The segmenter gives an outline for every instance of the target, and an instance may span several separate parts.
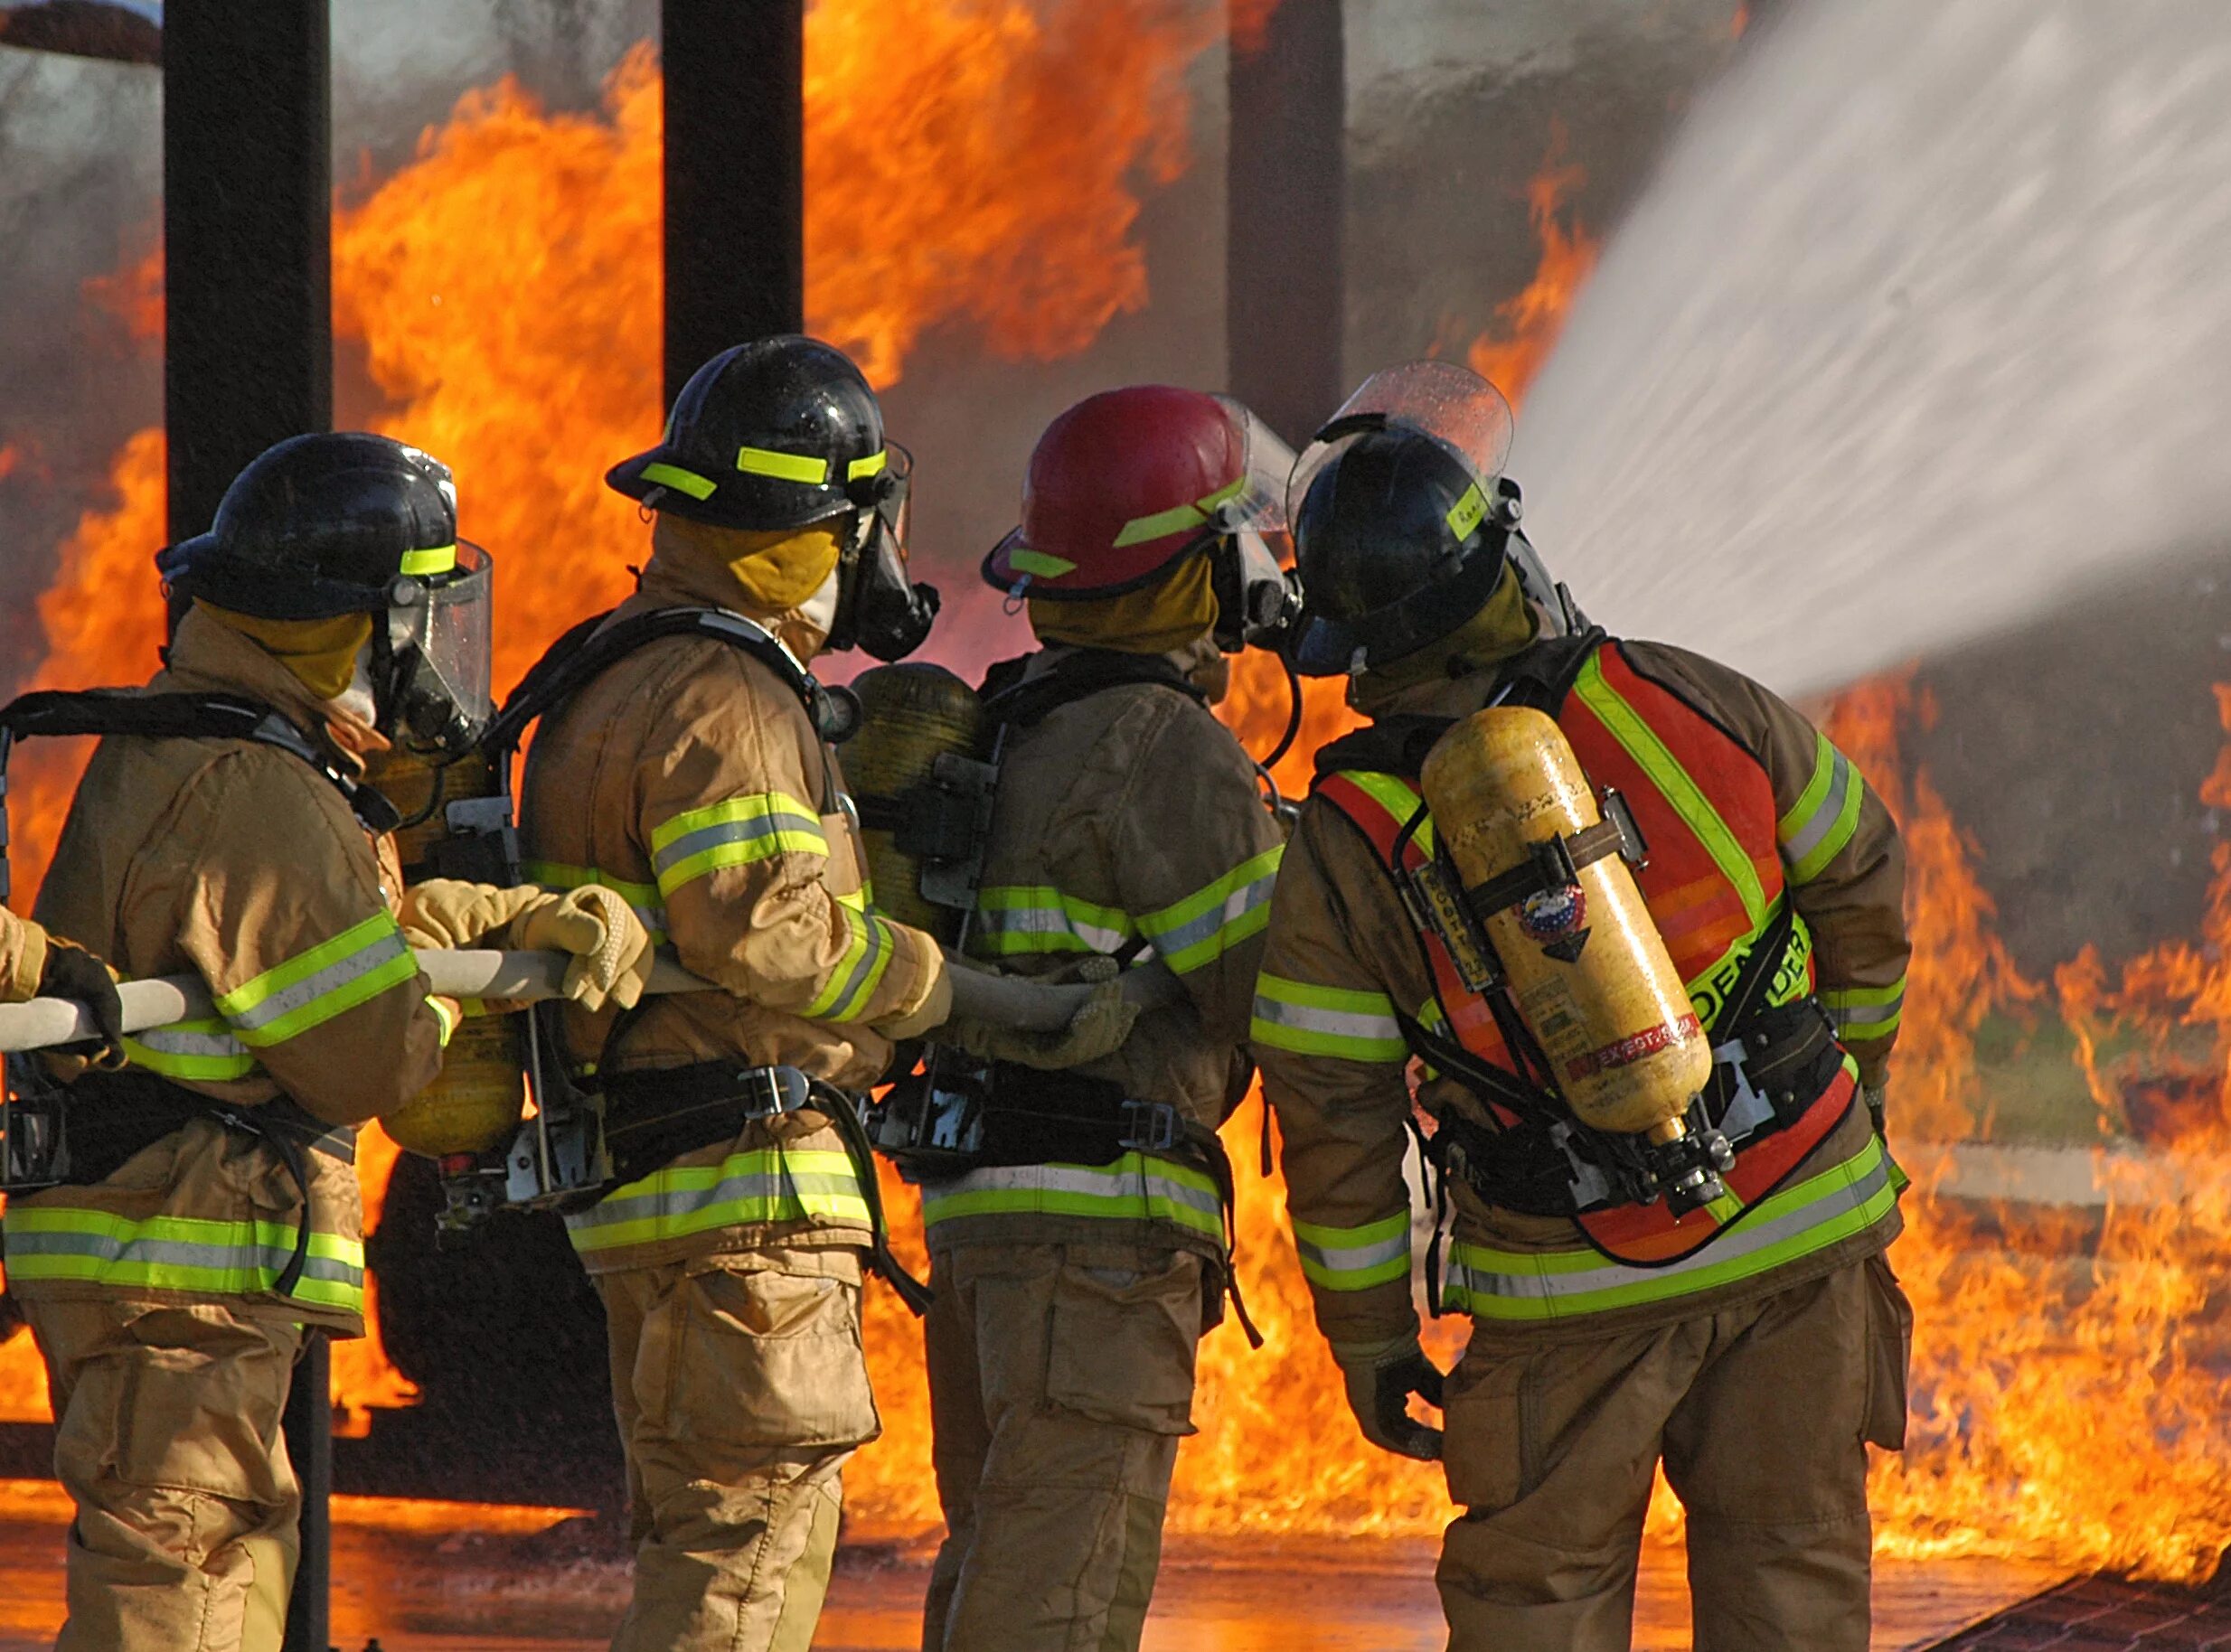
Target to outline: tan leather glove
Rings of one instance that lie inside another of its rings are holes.
[[[1124,1044],[1141,1011],[1138,1003],[1124,991],[1120,968],[1111,960],[1094,960],[1079,971],[1087,982],[1082,999],[1065,1023],[1050,1031],[1030,1030],[965,1013],[953,1015],[938,1031],[937,1041],[989,1060],[1004,1061],[1043,1070],[1057,1070],[1083,1065],[1111,1054]],[[1078,999],[1078,984],[1026,981],[1008,976],[1002,981],[1002,996],[1020,1002],[1021,997],[1042,995],[1058,1002]]]
[[[510,925],[508,945],[520,950],[563,952],[574,955],[563,981],[564,996],[593,1012],[611,1002],[626,1009],[637,1004],[655,960],[647,933],[628,903],[616,891],[592,884],[560,895],[541,890],[542,903],[519,915]]]
[[[510,927],[522,914],[555,901],[556,896],[534,885],[503,887],[455,879],[435,878],[405,888],[398,920],[412,947],[421,950],[465,950],[486,945],[491,938]]]

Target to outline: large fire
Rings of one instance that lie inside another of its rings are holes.
[[[2116,1155],[2099,1159],[2110,1199],[2096,1232],[2040,1233],[2038,1220],[1936,1197],[1944,1158],[1918,1150],[1907,1235],[1894,1253],[1919,1313],[1912,1447],[1878,1464],[1878,1546],[1899,1554],[1985,1553],[2181,1578],[2204,1574],[2231,1536],[2223,1367],[2197,1331],[2231,1250],[2231,1196],[2194,1169],[2231,1127],[2231,845],[2222,849],[2200,941],[2162,948],[2114,973],[2087,953],[2043,983],[2025,978],[1999,941],[1972,854],[1927,776],[1900,759],[1900,738],[1929,709],[1906,682],[1847,693],[1830,722],[1905,823],[1916,953],[1891,1108],[1901,1144],[1971,1138],[1981,1110],[1975,1035],[1993,1015],[2066,1019],[2108,1127],[2153,1146],[2168,1194]],[[638,52],[614,76],[602,117],[548,115],[509,83],[468,97],[408,167],[339,211],[334,249],[336,320],[390,404],[375,422],[451,459],[463,477],[466,530],[506,558],[497,677],[507,683],[563,624],[621,595],[644,537],[629,509],[598,485],[604,459],[636,446],[656,428],[658,100],[652,61]],[[886,382],[927,329],[963,323],[995,349],[1040,357],[1075,350],[1146,293],[1132,179],[1167,177],[1183,163],[1183,67],[1215,35],[1197,5],[916,0],[904,54],[879,49],[881,5],[816,6],[809,23],[810,303],[815,329],[856,349]],[[1285,1236],[1282,1187],[1257,1170],[1255,1102],[1227,1131],[1240,1183],[1239,1275],[1267,1346],[1253,1355],[1231,1327],[1203,1346],[1198,1436],[1182,1453],[1172,1521],[1181,1529],[1429,1533],[1450,1513],[1436,1473],[1366,1447],[1344,1410]],[[162,438],[136,436],[114,463],[115,500],[81,521],[40,613],[51,649],[34,681],[57,686],[143,679],[160,629],[146,557],[162,540]],[[935,1525],[917,1329],[886,1292],[871,1292],[867,1332],[887,1432],[850,1476],[855,1513],[887,1528]],[[1552,164],[1529,191],[1541,268],[1468,355],[1516,398],[1548,352],[1595,249],[1566,209],[1578,174]],[[31,756],[19,771],[19,888],[32,887],[71,777],[71,756]],[[372,1338],[335,1361],[335,1397],[350,1417],[411,1397]],[[1285,688],[1274,671],[1247,670],[1228,711],[1258,752],[1284,725]],[[1311,750],[1353,722],[1333,685],[1314,685],[1282,785],[1304,790]],[[0,1346],[0,1418],[39,1415],[44,1393],[26,1338]],[[392,1153],[377,1136],[362,1162],[375,1216]],[[2231,743],[2207,796],[2231,805]],[[1442,1323],[1432,1345],[1453,1357],[1462,1330]],[[894,1182],[890,1199],[903,1231],[913,1202]]]

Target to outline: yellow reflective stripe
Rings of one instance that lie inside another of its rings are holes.
[[[1247,477],[1244,474],[1196,502],[1131,520],[1124,525],[1114,542],[1115,549],[1160,539],[1189,528],[1207,525],[1214,510],[1239,495],[1245,488]]]
[[[858,1019],[871,1000],[898,946],[890,926],[882,918],[839,905],[849,935],[847,948],[824,985],[800,1014],[805,1018],[843,1022]]]
[[[746,446],[739,449],[735,467],[740,472],[794,483],[817,485],[825,483],[829,478],[829,462],[824,458],[805,456]]]
[[[1818,995],[1835,1026],[1840,1038],[1846,1044],[1887,1037],[1897,1030],[1900,1023],[1906,981],[1904,975],[1887,987],[1825,989]]]
[[[1398,775],[1371,771],[1343,771],[1341,776],[1363,791],[1399,825],[1405,825],[1422,805],[1422,796]],[[1434,826],[1429,815],[1414,837],[1421,851],[1430,854],[1435,845]]]
[[[1340,1228],[1306,1223],[1295,1218],[1293,1223],[1297,1253],[1305,1278],[1324,1290],[1344,1291],[1358,1291],[1408,1278],[1410,1268],[1410,1216],[1406,1209],[1358,1227]]]
[[[1574,684],[1574,690],[1654,784],[1707,849],[1723,875],[1738,892],[1754,931],[1765,923],[1769,907],[1756,868],[1726,821],[1650,726],[1604,677],[1598,655],[1592,654]]]
[[[180,1022],[142,1031],[123,1040],[127,1056],[134,1065],[174,1079],[222,1082],[245,1077],[256,1072],[259,1063],[221,1018],[212,1018]]]
[[[1454,537],[1460,542],[1469,539],[1483,519],[1487,511],[1487,502],[1482,487],[1474,481],[1446,514],[1446,522]]]
[[[926,1226],[973,1216],[1015,1215],[1073,1216],[1116,1221],[1164,1220],[1223,1243],[1222,1201],[1213,1178],[1193,1167],[1132,1151],[1106,1167],[1059,1163],[983,1169],[923,1187],[922,1210]]]
[[[1204,966],[1267,925],[1270,902],[1284,849],[1283,844],[1265,850],[1186,898],[1138,919],[1138,931],[1153,942],[1157,957],[1174,972],[1183,974]]]
[[[889,467],[889,449],[880,449],[869,456],[850,462],[847,468],[847,480],[856,480],[882,474]]]
[[[1884,1222],[1895,1208],[1897,1188],[1879,1140],[1871,1136],[1850,1158],[1762,1200],[1737,1225],[1690,1258],[1661,1267],[1635,1267],[1609,1262],[1595,1250],[1520,1253],[1463,1242],[1451,1247],[1442,1306],[1505,1321],[1567,1319],[1683,1297],[1759,1276]]]
[[[996,886],[978,890],[975,922],[970,950],[987,956],[1052,953],[1116,953],[1139,932],[1132,917],[1123,910],[1074,897],[1051,886]]]
[[[644,480],[671,488],[700,501],[709,498],[716,490],[716,483],[698,474],[664,462],[654,462],[645,466],[642,474]]]
[[[1321,986],[1294,981],[1265,971],[1258,976],[1250,1029],[1253,1043],[1294,1054],[1383,1065],[1404,1063],[1409,1055],[1389,998],[1385,993]]]
[[[268,1047],[305,1033],[417,974],[417,965],[393,916],[385,910],[214,999],[214,1003],[242,1043],[253,1047]]]
[[[1021,571],[1048,577],[1058,577],[1074,570],[1078,565],[1071,561],[1024,547],[1018,547],[1009,553],[1008,559],[1012,567]]]
[[[658,887],[654,884],[634,882],[602,870],[543,860],[525,860],[522,870],[528,880],[550,888],[565,890],[594,885],[610,888],[623,896],[645,927],[654,946],[667,939],[667,916]]]
[[[826,856],[829,849],[817,815],[804,803],[781,793],[746,795],[680,813],[655,828],[652,835],[653,864],[660,892],[669,899],[678,888],[714,869],[753,863],[785,852]]]
[[[12,1279],[76,1281],[117,1289],[158,1289],[232,1295],[268,1291],[295,1253],[296,1230],[289,1224],[256,1221],[232,1222],[162,1215],[136,1222],[105,1211],[42,1202],[37,1206],[12,1205],[5,1217],[7,1265]],[[289,1299],[302,1303],[362,1311],[364,1254],[361,1242],[335,1234],[313,1230],[303,1275]]]
[[[820,1218],[864,1225],[869,1221],[869,1209],[850,1157],[842,1151],[773,1147],[730,1153],[718,1166],[668,1167],[620,1187],[588,1210],[565,1217],[576,1252],[589,1253],[697,1234],[728,1226]]]
[[[1777,822],[1777,838],[1792,884],[1801,886],[1816,879],[1855,835],[1864,798],[1864,782],[1854,765],[1824,736],[1816,732],[1816,764],[1804,792]]]
[[[455,571],[457,560],[457,547],[454,542],[444,546],[409,550],[404,553],[400,563],[400,573],[406,576],[427,577]]]
[[[428,994],[425,1000],[438,1020],[439,1043],[446,1051],[448,1046],[463,1012],[462,1009],[454,1012],[444,1000]]]

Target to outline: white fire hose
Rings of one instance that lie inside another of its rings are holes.
[[[415,956],[432,993],[449,998],[532,1001],[558,997],[570,957],[555,952],[419,951]],[[1094,989],[1085,985],[1053,987],[956,967],[952,971],[955,1015],[1031,1031],[1056,1032],[1068,1022]],[[71,1000],[39,999],[0,1007],[0,1052],[25,1051],[99,1037],[99,1033],[81,1005]],[[119,988],[126,1031],[134,1032],[216,1015],[205,986],[196,977],[178,976],[123,982]],[[1166,968],[1154,966],[1128,972],[1125,990],[1146,1009],[1173,1001],[1182,990]],[[661,955],[646,986],[653,994],[722,990],[682,968],[671,955]]]

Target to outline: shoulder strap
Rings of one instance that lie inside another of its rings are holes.
[[[1531,707],[1555,717],[1580,673],[1599,647],[1610,640],[1602,627],[1592,626],[1575,635],[1542,639],[1505,664],[1498,679],[1503,685],[1494,704]]]
[[[698,635],[726,643],[763,664],[797,697],[823,741],[841,740],[857,720],[857,706],[847,690],[822,685],[771,633],[743,615],[721,608],[682,606],[651,611],[602,629],[610,613],[591,615],[561,635],[519,682],[484,737],[482,747],[500,766],[515,752],[529,725],[565,702],[604,671],[646,644],[668,636]]]
[[[984,704],[986,714],[995,724],[1032,727],[1059,709],[1111,688],[1137,684],[1169,688],[1205,706],[1209,696],[1163,655],[1129,654],[1111,650],[1087,649],[1075,652],[1039,676],[993,691]]]
[[[394,830],[402,817],[392,803],[376,789],[353,778],[278,711],[248,697],[221,693],[147,694],[122,688],[79,690],[43,690],[24,695],[0,709],[0,899],[9,894],[5,832],[6,764],[15,739],[27,737],[108,737],[235,738],[277,747],[310,766],[339,792],[363,829],[378,836]]]

